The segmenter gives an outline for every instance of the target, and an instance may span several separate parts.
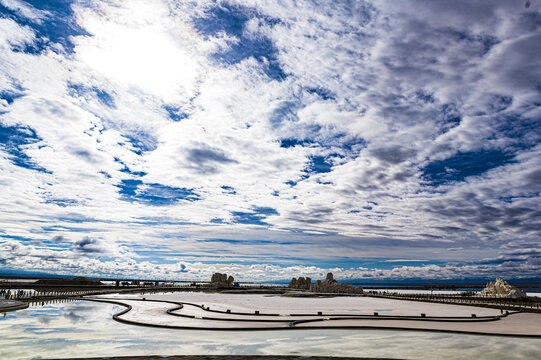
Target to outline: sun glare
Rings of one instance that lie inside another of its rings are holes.
[[[115,80],[128,86],[135,86],[158,97],[167,102],[189,97],[193,91],[197,78],[199,65],[195,59],[166,33],[153,28],[144,28],[134,29],[116,24],[106,23],[93,26],[96,31],[93,37],[87,37],[79,41],[78,45],[75,50],[77,58],[87,65],[100,72],[105,77]]]

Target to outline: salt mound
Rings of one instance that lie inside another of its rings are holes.
[[[495,282],[488,283],[484,290],[481,291],[480,295],[483,296],[501,297],[516,298],[523,298],[527,297],[526,292],[516,287],[511,285],[502,279],[498,277]]]

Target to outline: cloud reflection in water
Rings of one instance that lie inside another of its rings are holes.
[[[541,342],[537,339],[530,339],[417,332],[371,330],[364,331],[344,330],[314,330],[235,332],[234,337],[230,332],[175,330],[150,328],[127,325],[112,321],[112,315],[124,308],[115,305],[80,301],[40,306],[9,313],[0,318],[0,359],[28,359],[37,357],[52,358],[74,356],[82,357],[109,356],[195,354],[213,354],[314,355],[383,357],[413,359],[422,358],[457,359],[462,358],[479,358],[502,359],[511,358],[534,359],[541,351]]]

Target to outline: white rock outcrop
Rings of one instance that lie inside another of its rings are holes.
[[[517,298],[523,298],[527,297],[526,292],[516,287],[511,285],[501,278],[497,278],[495,282],[490,282],[486,285],[485,289],[480,292],[480,296],[498,297]]]

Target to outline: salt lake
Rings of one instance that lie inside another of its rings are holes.
[[[303,355],[353,356],[409,359],[510,359],[539,359],[541,352],[541,339],[451,334],[432,332],[379,330],[347,330],[335,329],[276,331],[239,331],[233,332],[160,329],[121,324],[113,320],[111,316],[124,308],[116,305],[83,301],[70,302],[32,306],[27,309],[0,315],[0,359],[26,359],[140,355],[220,354]]]

